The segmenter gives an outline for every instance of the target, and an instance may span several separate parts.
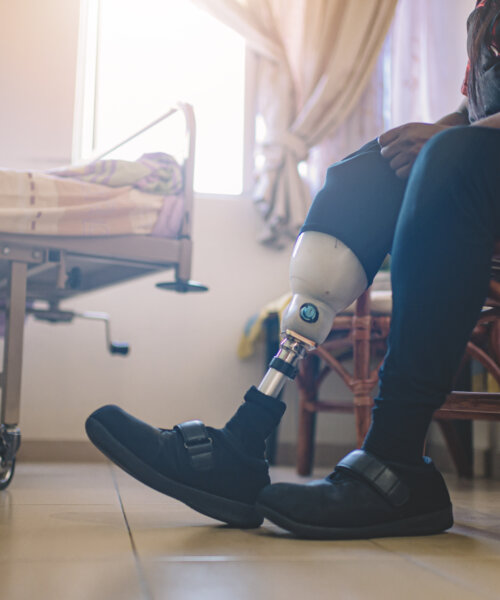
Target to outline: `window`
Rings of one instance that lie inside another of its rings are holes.
[[[197,123],[197,139],[195,173],[195,190],[204,193],[238,195],[247,187],[243,176],[250,171],[245,166],[245,160],[250,160],[251,148],[245,148],[245,140],[250,139],[245,114],[248,93],[245,43],[242,37],[187,0],[86,0],[82,10],[79,75],[74,152],[76,160],[85,160],[104,151],[164,113],[168,107],[180,100],[191,103],[194,107]],[[163,151],[176,154],[165,141],[165,131],[161,128],[138,139],[123,158],[134,159],[142,152]]]

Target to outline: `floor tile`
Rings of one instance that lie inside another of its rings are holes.
[[[16,468],[15,476],[10,486],[4,492],[0,493],[0,507],[9,504],[48,504],[52,505],[61,504],[118,504],[119,500],[110,465],[104,464],[70,464],[20,463]]]
[[[466,556],[474,559],[500,557],[500,539],[496,536],[482,536],[478,530],[456,526],[447,532],[439,535],[405,538],[384,538],[374,541],[378,546],[388,551],[393,552],[402,556],[415,558],[445,556],[462,557]]]
[[[492,600],[497,600],[500,596],[500,557],[487,557],[477,558],[450,556],[435,556],[430,559],[414,558],[413,562],[430,570],[462,586],[467,586],[483,596]]]
[[[470,505],[464,504],[458,504],[454,502],[453,509],[455,525],[460,526],[464,526],[471,527],[492,532],[496,531],[500,534],[500,515],[491,512],[483,505],[476,508]]]
[[[167,560],[185,557],[203,559],[207,557],[249,559],[257,559],[301,558],[305,560],[328,557],[333,558],[354,557],[367,558],[384,557],[389,559],[394,555],[377,547],[371,540],[363,540],[330,542],[298,540],[268,522],[262,528],[247,530],[232,529],[182,506],[165,510],[160,506],[125,506],[127,518],[137,551],[141,559],[156,557]]]
[[[403,560],[304,560],[299,559],[286,561],[266,560],[243,562],[236,562],[229,560],[196,562],[148,561],[145,565],[145,576],[155,600],[171,599],[182,600],[280,600],[300,599],[329,600],[333,598],[353,600],[365,600],[377,598],[389,600],[420,600],[424,599],[455,600],[477,600],[483,597],[473,590],[439,575],[427,569]],[[304,556],[308,555],[305,547]]]
[[[63,562],[35,561],[0,562],[0,597],[4,600],[140,600],[151,597],[142,590],[133,559],[115,562],[111,561],[98,562],[94,561]]]
[[[118,559],[131,554],[130,540],[123,516],[119,508],[108,505],[15,505],[9,506],[0,506],[0,560],[32,560],[49,559],[53,560],[76,559],[85,559],[94,560],[99,558]]]

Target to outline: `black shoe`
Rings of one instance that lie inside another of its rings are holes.
[[[361,450],[356,450],[341,460],[332,474],[324,479],[303,485],[282,483],[266,486],[257,499],[257,508],[262,515],[274,523],[300,537],[322,539],[349,539],[394,536],[408,536],[434,534],[444,531],[453,525],[452,507],[445,482],[429,458],[425,458],[422,466],[410,466],[393,463],[383,463],[374,456]]]
[[[268,465],[265,460],[246,455],[238,446],[238,442],[228,432],[204,426],[200,421],[192,421],[178,425],[172,430],[157,429],[135,418],[116,406],[108,405],[97,410],[86,420],[86,431],[91,441],[111,460],[128,473],[143,483],[165,494],[181,501],[199,512],[233,526],[245,528],[257,527],[264,521],[255,508],[255,501],[260,491],[269,484]]]

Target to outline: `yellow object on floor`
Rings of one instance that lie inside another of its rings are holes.
[[[496,393],[500,392],[500,386],[495,379],[489,372],[487,375],[487,391],[492,393]]]
[[[240,359],[244,359],[253,355],[255,351],[255,345],[261,337],[263,332],[263,324],[266,318],[273,313],[278,314],[281,319],[284,312],[291,300],[291,293],[287,293],[263,307],[259,314],[249,320],[241,337],[238,347],[237,354]]]

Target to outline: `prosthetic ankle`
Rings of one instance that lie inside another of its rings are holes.
[[[269,368],[257,389],[266,395],[277,398],[287,379],[293,379],[297,371],[297,365],[307,350],[323,343],[330,332],[335,316],[357,299],[366,288],[368,283],[364,269],[355,254],[338,239],[327,234],[311,231],[300,234],[294,248],[290,264],[290,279],[292,299],[283,317],[281,325],[282,339],[279,351],[270,363]]]

